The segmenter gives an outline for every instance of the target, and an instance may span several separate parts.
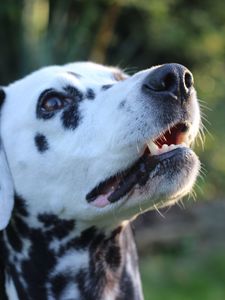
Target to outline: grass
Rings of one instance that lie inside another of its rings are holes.
[[[142,278],[145,300],[225,300],[225,250],[223,254],[220,250],[216,252],[210,251],[203,251],[203,253],[187,253],[177,256],[160,254],[160,255],[148,257],[144,257],[140,262]]]

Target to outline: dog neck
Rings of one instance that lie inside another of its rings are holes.
[[[125,226],[120,226],[110,232],[103,231],[93,226],[80,230],[79,225],[73,220],[64,220],[60,219],[54,215],[43,214],[36,217],[36,226],[30,225],[28,212],[17,198],[17,205],[11,222],[3,234],[5,249],[6,290],[10,300],[21,299],[26,300],[30,299],[35,300],[49,300],[58,299],[69,300],[73,299],[94,300],[98,299],[107,300],[119,300],[132,299],[139,300],[143,299],[137,262],[137,255],[132,233],[129,224]]]

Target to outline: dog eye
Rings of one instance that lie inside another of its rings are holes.
[[[47,112],[51,112],[62,109],[63,108],[68,104],[70,104],[72,101],[72,99],[65,97],[62,95],[54,94],[52,95],[47,95],[43,100],[41,106],[41,110]]]

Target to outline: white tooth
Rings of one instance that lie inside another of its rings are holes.
[[[163,144],[163,145],[160,152],[163,153],[168,151],[169,146],[167,144]]]
[[[159,148],[158,147],[152,140],[149,140],[147,143],[148,146],[151,154],[153,155],[157,155],[158,153]]]
[[[167,149],[169,146],[167,144],[163,144],[162,149]]]
[[[169,150],[172,150],[176,148],[176,145],[172,144],[169,146]]]

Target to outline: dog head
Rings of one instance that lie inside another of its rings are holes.
[[[199,172],[199,159],[189,147],[197,135],[200,121],[200,115],[191,73],[183,66],[176,64],[169,64],[155,67],[137,73],[129,77],[120,70],[87,62],[47,67],[37,71],[18,81],[4,88],[4,103],[1,109],[1,136],[2,142],[0,160],[1,184],[0,207],[0,226],[4,228],[10,218],[13,202],[13,191],[23,199],[31,216],[46,213],[56,214],[63,218],[73,218],[82,222],[107,224],[133,217],[141,211],[173,203],[190,191]]]

